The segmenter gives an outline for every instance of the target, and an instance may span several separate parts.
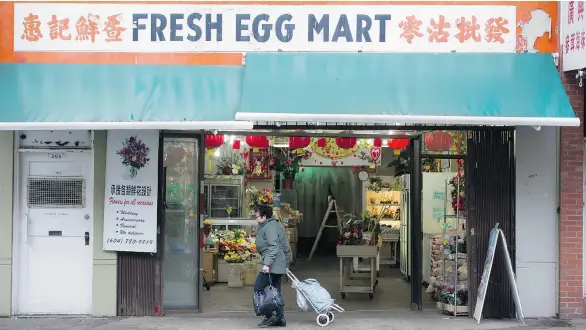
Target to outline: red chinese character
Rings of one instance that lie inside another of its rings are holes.
[[[89,14],[87,19],[83,16],[79,18],[79,19],[76,23],[76,29],[77,33],[76,40],[81,41],[92,40],[90,41],[95,42],[95,36],[100,33],[98,27],[99,16],[95,15]]]
[[[459,31],[455,36],[461,43],[471,38],[476,42],[481,42],[481,37],[479,31],[481,26],[477,22],[477,18],[474,16],[472,16],[471,21],[467,21],[465,17],[462,17],[455,22]]]
[[[584,49],[586,48],[586,33],[584,30],[581,34],[581,48]]]
[[[122,33],[126,30],[126,28],[119,26],[121,22],[117,18],[122,14],[117,14],[119,15],[112,15],[107,17],[107,22],[105,23],[105,27],[102,31],[106,32],[106,37],[105,41],[107,42],[118,41],[123,41],[120,37]]]
[[[57,21],[57,15],[52,15],[52,20],[48,22],[48,24],[50,31],[50,37],[53,41],[58,38],[62,40],[70,40],[72,35],[68,33],[66,36],[65,32],[69,29],[69,18],[65,18]]]
[[[442,15],[440,15],[437,24],[434,18],[430,20],[430,27],[426,28],[429,34],[429,42],[447,42],[449,36],[449,32],[445,30],[451,27],[450,23],[445,21],[445,17]]]
[[[34,15],[31,13],[23,20],[24,31],[22,35],[21,34],[21,39],[29,41],[36,41],[40,40],[43,36],[40,29],[41,25],[38,15]]]
[[[584,19],[584,1],[579,1],[578,3],[577,14],[578,18],[576,19],[579,21],[583,19]]]
[[[575,37],[576,37],[575,33],[572,33],[570,36],[570,51],[574,51],[575,47]]]
[[[415,16],[411,15],[412,16],[407,16],[405,20],[400,22],[399,26],[403,31],[399,37],[406,39],[409,44],[411,44],[414,38],[423,36],[419,29],[422,24],[422,20],[417,20]]]
[[[577,32],[575,36],[575,47],[576,51],[580,51],[581,47],[581,37],[580,32]]]
[[[568,6],[568,24],[573,24],[574,22],[574,1],[569,1]]]
[[[568,35],[566,35],[565,46],[565,53],[567,54],[569,52],[570,36]]]
[[[488,42],[492,42],[494,43],[498,42],[502,44],[505,40],[502,38],[503,34],[509,33],[509,29],[505,25],[509,24],[508,20],[501,17],[496,18],[490,18],[487,22],[485,28],[485,38]]]

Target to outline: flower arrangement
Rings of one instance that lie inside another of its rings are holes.
[[[371,245],[372,241],[372,236],[366,237],[365,233],[371,234],[379,228],[379,217],[369,212],[363,212],[360,214],[354,214],[348,213],[341,219],[339,219],[341,228],[341,234],[337,245]]]
[[[231,231],[218,232],[219,240],[219,247],[218,256],[223,260],[229,263],[241,263],[251,258],[256,252],[256,245],[247,236],[245,231],[241,230],[235,230]]]
[[[245,167],[243,166],[243,162],[241,162],[241,159],[232,154],[231,158],[223,158],[218,162],[217,167],[218,170],[217,175],[243,175],[245,171]]]
[[[287,222],[289,224],[294,224],[300,222],[303,216],[303,214],[298,210],[293,209],[289,203],[281,203],[279,209],[279,213],[282,219],[288,219]]]
[[[135,178],[137,175],[139,170],[144,167],[149,163],[150,159],[148,156],[151,149],[141,140],[137,139],[137,136],[131,136],[125,140],[122,144],[122,148],[115,153],[122,158],[122,164],[128,167],[129,169],[130,178]]]
[[[210,236],[212,229],[212,223],[207,219],[205,219],[204,221],[204,225],[203,229],[205,237]]]
[[[294,178],[296,174],[300,171],[300,163],[304,160],[308,159],[312,154],[312,152],[306,149],[299,149],[295,150],[291,150],[284,152],[282,151],[278,154],[269,158],[270,162],[269,169],[281,173],[284,177],[289,178]]]
[[[273,195],[270,190],[266,188],[260,191],[254,186],[251,187],[246,189],[245,193],[246,197],[245,196],[245,201],[249,209],[252,210],[255,206],[260,205],[273,205]]]
[[[451,187],[452,209],[456,212],[465,212],[465,181],[464,177],[460,175],[455,175],[449,182]]]

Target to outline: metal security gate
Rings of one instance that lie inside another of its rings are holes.
[[[471,307],[476,304],[478,286],[480,282],[487,253],[489,236],[491,230],[498,222],[506,237],[513,267],[515,270],[515,156],[514,139],[515,133],[513,127],[499,130],[476,130],[468,132],[467,147],[466,176],[468,180],[466,193],[468,201],[467,228],[469,268],[469,303]],[[483,318],[515,318],[515,306],[505,265],[504,254],[499,244],[496,251],[483,311]]]

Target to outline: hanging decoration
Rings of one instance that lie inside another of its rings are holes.
[[[224,135],[211,134],[207,134],[205,135],[204,136],[204,147],[206,148],[206,152],[208,157],[208,172],[212,173],[212,158],[214,154],[214,149],[222,146],[224,142]]]
[[[241,141],[238,139],[237,139],[233,141],[232,145],[232,149],[236,150],[240,150],[241,146]]]
[[[410,140],[407,138],[393,138],[388,140],[388,146],[392,149],[394,150],[394,153],[397,157],[400,153],[402,149],[403,150],[407,148]],[[398,133],[395,135],[407,135],[404,133]]]
[[[382,139],[380,138],[375,138],[373,142],[373,146],[378,148],[382,147]]]
[[[302,153],[304,148],[308,147],[311,141],[311,137],[290,137],[289,140],[289,150],[293,150],[297,149],[298,154]]]
[[[424,140],[425,146],[427,150],[435,152],[449,151],[454,142],[452,135],[447,132],[443,131],[434,131],[427,134]]]
[[[370,155],[374,164],[376,164],[379,159],[381,156],[381,148],[379,147],[372,147],[370,150]]]
[[[258,152],[260,148],[261,149],[267,149],[269,146],[269,141],[267,137],[265,136],[247,136],[245,139],[246,143],[252,148],[254,152]]]
[[[336,145],[341,148],[344,149],[351,149],[355,147],[357,142],[357,138],[347,137],[343,138],[336,138],[335,141]]]
[[[325,148],[327,143],[327,142],[326,138],[319,138],[317,141],[317,147],[321,148]]]

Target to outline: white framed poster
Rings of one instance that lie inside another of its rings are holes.
[[[157,200],[159,131],[155,130],[108,130],[106,170],[104,216],[103,250],[114,251],[141,252],[157,252]]]

